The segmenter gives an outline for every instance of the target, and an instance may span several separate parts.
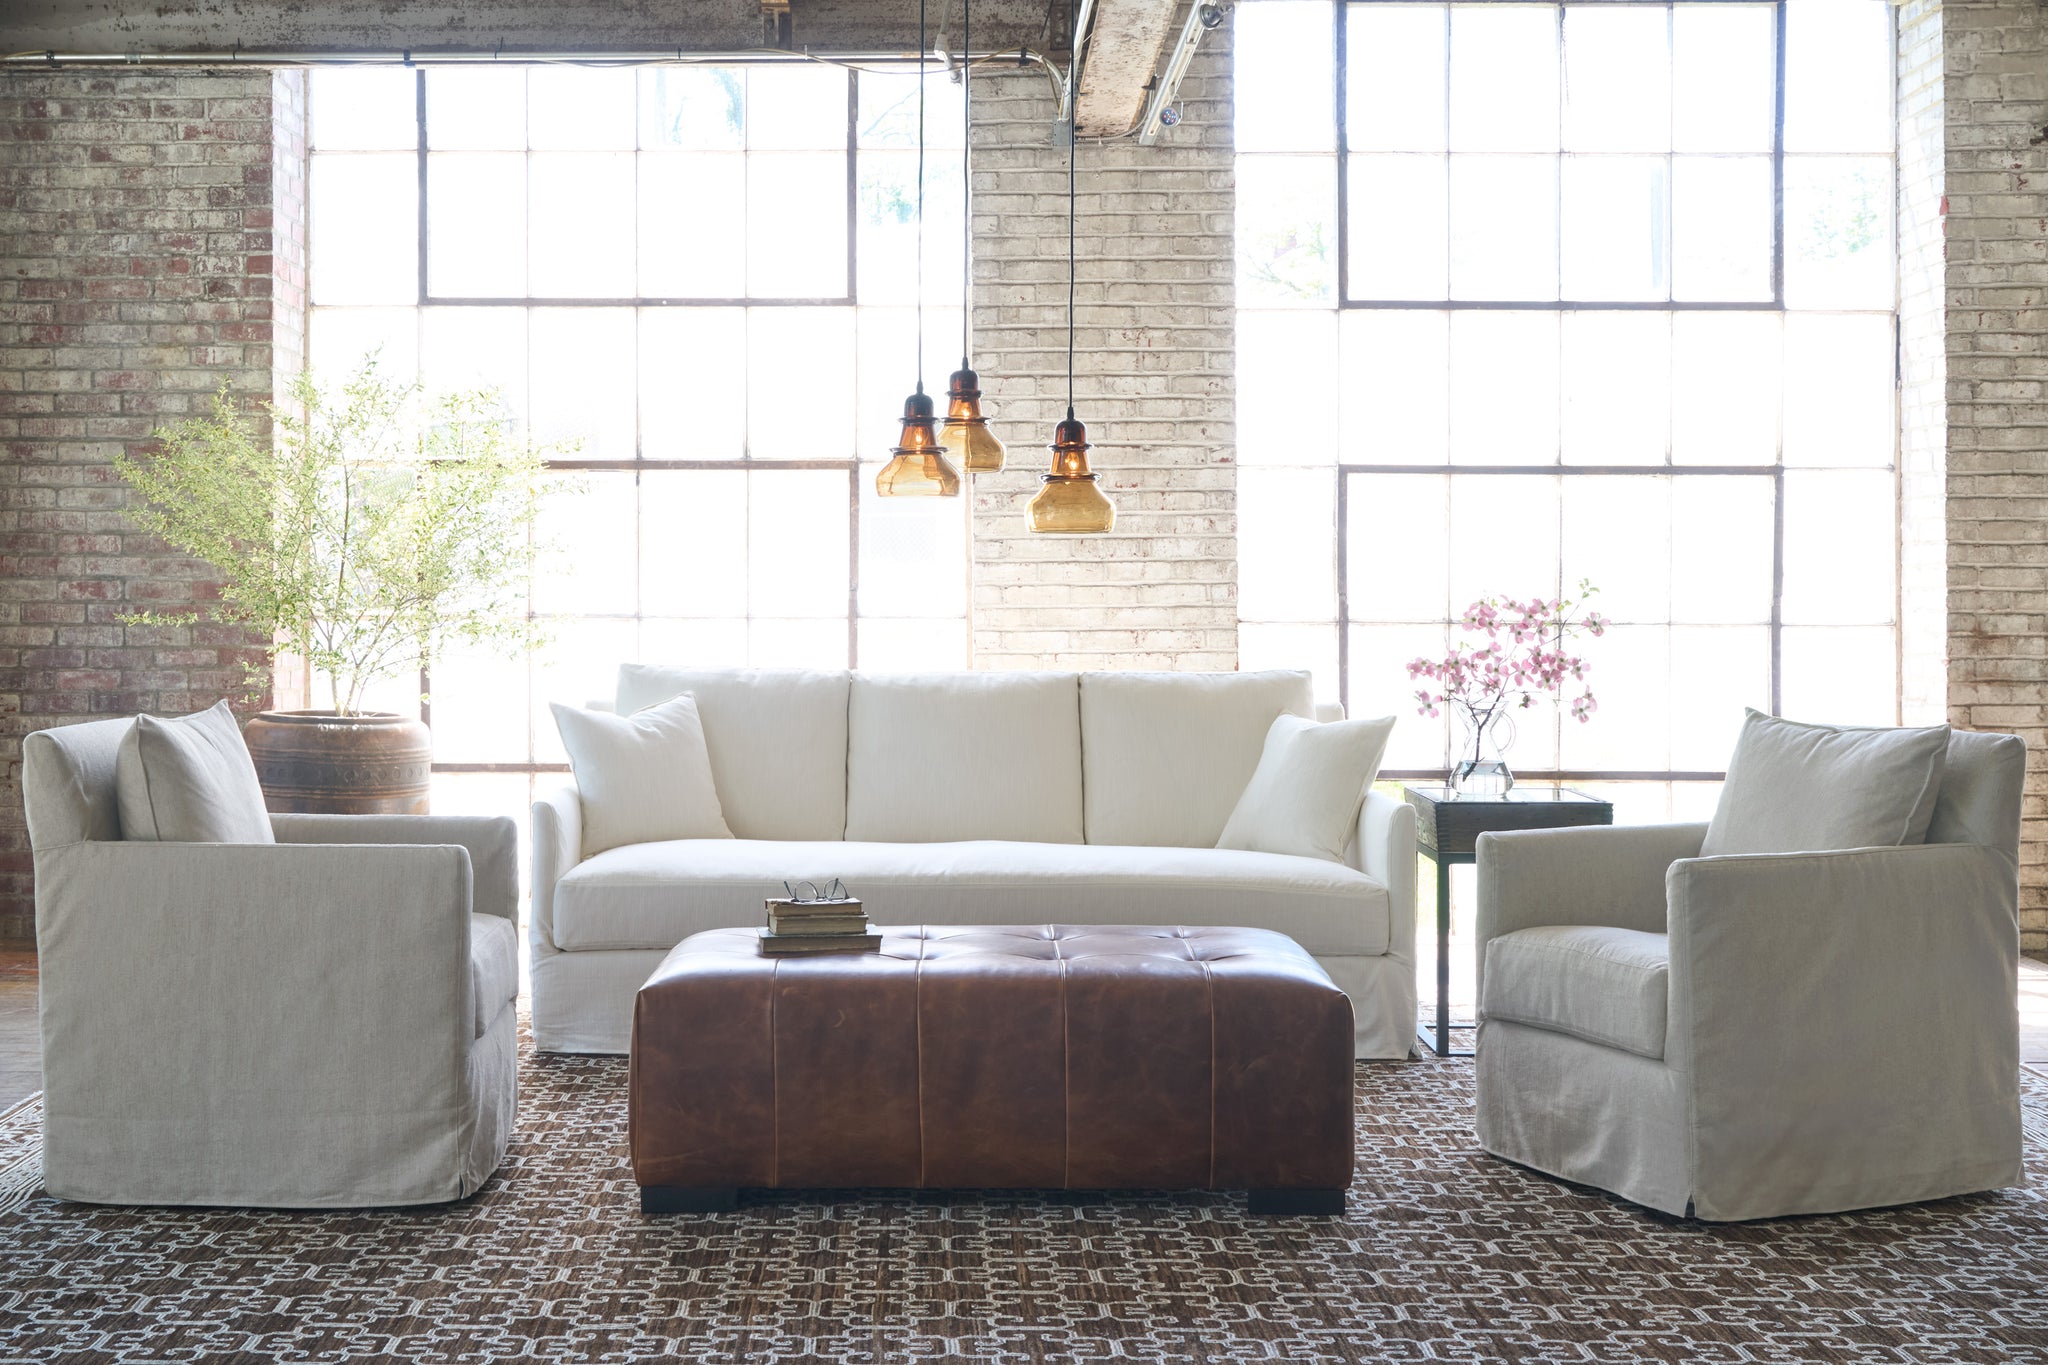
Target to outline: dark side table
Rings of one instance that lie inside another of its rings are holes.
[[[1549,784],[1519,785],[1506,794],[1464,795],[1442,785],[1404,786],[1405,799],[1416,811],[1419,849],[1435,866],[1437,956],[1433,1028],[1425,1014],[1417,1038],[1439,1056],[1471,1056],[1471,1050],[1451,1048],[1449,943],[1451,926],[1450,867],[1476,862],[1476,840],[1481,833],[1613,824],[1613,804],[1561,786]]]

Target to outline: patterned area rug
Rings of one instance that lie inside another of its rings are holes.
[[[1664,1217],[1485,1158],[1472,1144],[1470,1062],[1420,1061],[1359,1067],[1359,1174],[1343,1219],[1263,1220],[1246,1216],[1241,1195],[1142,1194],[1124,1198],[1007,1193],[960,1199],[867,1192],[772,1195],[731,1214],[642,1219],[623,1155],[624,1060],[525,1058],[521,1125],[505,1168],[473,1201],[426,1210],[337,1214],[124,1210],[60,1203],[38,1188],[39,1107],[33,1100],[0,1118],[0,1186],[12,1171],[16,1207],[0,1213],[0,1360],[81,1362],[222,1360],[623,1361],[670,1354],[704,1362],[1110,1361],[1807,1362],[2043,1362],[2048,1348],[2048,1081],[2027,1076],[2029,1184],[2023,1189],[1880,1212],[1720,1227]]]

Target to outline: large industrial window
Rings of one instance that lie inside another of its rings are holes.
[[[318,69],[312,79],[310,358],[319,374],[337,377],[375,350],[385,370],[439,387],[498,386],[510,418],[541,442],[576,442],[558,462],[567,491],[554,500],[529,604],[551,641],[528,658],[453,657],[429,679],[439,801],[447,808],[519,809],[532,771],[563,761],[546,703],[609,696],[618,662],[886,668],[963,667],[966,658],[966,537],[962,500],[877,500],[872,477],[896,439],[901,402],[913,383],[917,78],[809,63],[735,66]],[[942,384],[959,344],[961,275],[959,89],[937,73],[928,80],[925,270],[928,386]],[[407,680],[376,700],[387,709],[412,709],[418,690]]]
[[[1360,714],[1400,714],[1388,768],[1415,778],[1444,771],[1445,725],[1415,716],[1405,661],[1446,648],[1454,619],[1479,595],[1555,596],[1590,578],[1616,628],[1588,647],[1600,710],[1589,725],[1545,713],[1524,718],[1510,759],[1524,776],[1560,777],[1615,798],[1626,818],[1688,817],[1709,808],[1745,704],[1818,721],[1898,723],[1892,20],[1884,0],[1788,0],[1784,3],[1431,4],[1255,0],[1236,12],[1240,634],[1244,666],[1313,662],[1322,690]]]

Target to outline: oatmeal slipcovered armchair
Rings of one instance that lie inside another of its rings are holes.
[[[289,1207],[352,1207],[440,1202],[473,1194],[503,1159],[514,1115],[517,960],[516,828],[511,820],[398,816],[271,815],[274,844],[124,841],[116,792],[117,754],[132,723],[122,718],[32,733],[24,744],[24,795],[34,856],[45,1096],[44,1177],[50,1194],[88,1202]]]
[[[1700,856],[1710,826],[1608,827],[1481,836],[1477,850],[1481,1020],[1477,1056],[1477,1129],[1484,1150],[1555,1176],[1600,1187],[1663,1212],[1728,1221],[1905,1203],[2016,1184],[2021,1177],[2016,1008],[2018,835],[2025,748],[2015,736],[1952,732],[1921,840],[1827,852]]]

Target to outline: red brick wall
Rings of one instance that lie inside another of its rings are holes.
[[[119,618],[143,607],[174,610],[210,593],[207,570],[133,530],[122,511],[128,496],[110,468],[114,453],[146,442],[153,428],[197,409],[223,382],[241,396],[268,397],[278,370],[297,365],[303,331],[304,74],[141,70],[107,73],[71,71],[0,73],[0,939],[33,934],[32,880],[20,793],[21,737],[35,729],[140,710],[183,713],[240,690],[244,661],[261,660],[260,641],[237,629],[128,627]]]

